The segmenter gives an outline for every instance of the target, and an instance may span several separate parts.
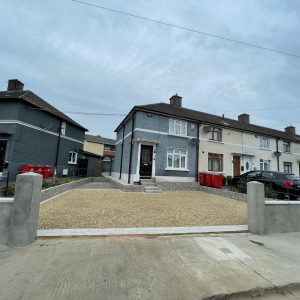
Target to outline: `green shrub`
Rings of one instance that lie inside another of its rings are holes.
[[[4,197],[13,197],[15,192],[15,184],[9,184],[7,189],[6,190],[6,186],[1,187],[0,191],[0,195]]]
[[[227,179],[223,174],[222,176],[222,185],[225,186],[227,181]]]
[[[227,181],[227,183],[230,187],[232,184],[232,176],[228,175],[226,179]]]
[[[239,183],[239,184],[233,187],[232,186],[232,191],[245,194],[247,193],[247,185],[244,183]]]

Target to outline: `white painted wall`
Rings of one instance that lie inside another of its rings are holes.
[[[276,138],[270,138],[270,149],[260,149],[260,136],[255,134],[242,132],[237,130],[227,129],[222,128],[222,142],[218,142],[210,141],[208,134],[203,129],[203,127],[208,125],[201,125],[199,133],[200,144],[199,145],[199,171],[208,171],[208,153],[212,153],[223,154],[223,171],[224,175],[233,175],[233,155],[237,155],[240,154],[242,167],[243,165],[246,173],[245,165],[247,160],[251,163],[251,170],[260,169],[260,159],[271,160],[271,170],[277,171],[277,157],[273,154],[276,150]],[[282,154],[279,159],[280,171],[283,171],[283,161],[292,162],[293,168],[293,173],[299,176],[300,150],[300,143],[291,143],[291,153],[283,153],[283,141],[279,139],[279,150]]]

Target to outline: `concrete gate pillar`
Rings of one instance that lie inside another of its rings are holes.
[[[29,172],[17,176],[14,200],[13,203],[11,219],[9,238],[9,245],[26,245],[32,243],[35,239],[37,235],[38,224],[39,218],[39,212],[41,196],[42,182],[42,175],[40,175],[35,173]]]
[[[248,228],[250,232],[256,234],[261,235],[265,234],[265,201],[264,184],[256,181],[247,183],[247,197],[248,219]]]

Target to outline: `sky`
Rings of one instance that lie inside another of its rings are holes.
[[[62,111],[69,112],[116,114],[127,114],[133,106],[168,101],[171,96],[176,93],[183,97],[184,107],[236,119],[240,113],[249,113],[251,123],[281,130],[290,125],[294,125],[300,134],[300,58],[270,52],[118,14],[67,0],[0,0],[0,90],[6,90],[8,79],[17,78],[25,84],[24,88],[32,91]],[[129,13],[269,48],[300,55],[300,2],[296,0],[221,0],[185,0],[127,0],[86,0],[86,2]],[[89,129],[89,133],[111,138],[115,138],[114,130],[125,115],[97,116],[66,113],[73,119]]]

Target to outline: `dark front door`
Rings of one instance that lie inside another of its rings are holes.
[[[5,157],[6,150],[7,140],[0,140],[0,172],[4,171],[3,170],[3,165]]]
[[[233,175],[235,176],[239,176],[241,175],[240,171],[241,167],[240,156],[233,156]]]
[[[151,178],[152,174],[152,164],[153,150],[153,146],[145,145],[141,145],[140,167],[140,177],[143,178]]]

